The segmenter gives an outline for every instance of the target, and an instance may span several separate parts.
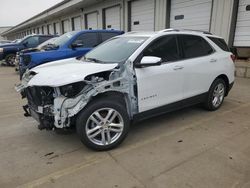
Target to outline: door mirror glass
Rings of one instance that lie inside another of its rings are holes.
[[[140,63],[135,66],[139,68],[143,67],[152,66],[156,66],[161,65],[162,61],[162,59],[158,57],[152,56],[145,56],[142,58]]]
[[[84,46],[84,44],[82,43],[74,43],[70,46],[73,48],[79,48]]]

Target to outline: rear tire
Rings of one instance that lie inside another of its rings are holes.
[[[220,78],[217,78],[212,84],[209,90],[208,96],[206,102],[204,104],[205,108],[210,111],[214,111],[220,108],[224,100],[224,99],[226,92],[226,84],[224,80]]]
[[[104,98],[97,99],[92,102],[83,110],[79,114],[76,121],[76,129],[79,136],[81,140],[88,148],[99,151],[109,150],[114,148],[121,144],[127,135],[129,130],[129,126],[130,122],[126,107],[120,100],[116,100],[116,97],[108,97]]]

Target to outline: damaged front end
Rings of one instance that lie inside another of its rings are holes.
[[[16,90],[20,92],[23,98],[27,98],[28,104],[24,108],[26,116],[30,115],[39,122],[38,129],[44,129],[51,130],[55,128],[61,128],[59,129],[69,128],[72,126],[77,115],[93,98],[99,95],[110,92],[118,92],[123,94],[127,107],[128,114],[131,116],[138,111],[137,100],[134,89],[135,83],[135,76],[133,70],[123,64],[116,67],[111,70],[106,70],[102,72],[95,73],[88,75],[81,81],[60,86],[47,86],[29,85],[29,81],[37,74],[31,71],[24,74],[21,85],[17,86]]]

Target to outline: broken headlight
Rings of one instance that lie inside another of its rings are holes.
[[[81,92],[86,84],[85,82],[78,82],[74,83],[63,86],[60,87],[60,91],[62,95],[68,98],[72,98],[74,97]]]

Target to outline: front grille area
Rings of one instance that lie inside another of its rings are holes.
[[[41,87],[33,86],[35,87],[30,87],[26,88],[25,92],[28,100],[29,105],[36,109],[38,106],[53,105],[54,96],[53,98],[54,89],[50,87]]]

